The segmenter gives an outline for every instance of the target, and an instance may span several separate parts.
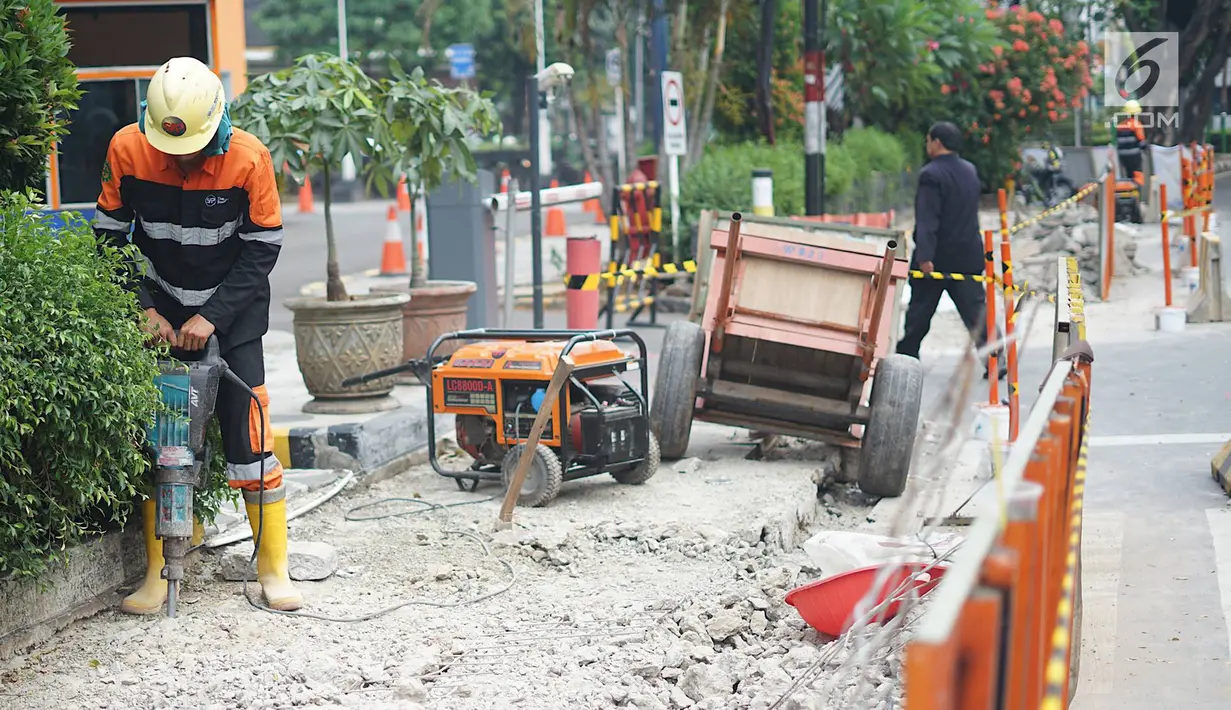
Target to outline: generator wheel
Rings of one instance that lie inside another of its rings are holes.
[[[866,494],[879,497],[898,497],[905,489],[919,421],[923,384],[923,374],[920,362],[911,356],[893,354],[878,360],[870,398],[870,416],[862,438],[860,471],[858,482],[860,489]]]
[[[542,507],[557,496],[563,481],[562,465],[557,455],[547,446],[539,444],[536,448],[530,468],[522,485],[517,502],[519,507]],[[507,491],[526,445],[518,444],[511,448],[504,457],[501,468],[503,485]]]
[[[658,470],[661,458],[660,449],[657,439],[652,432],[650,432],[647,452],[644,460],[634,468],[611,473],[612,477],[620,484],[629,485],[639,485],[643,484],[653,477]]]
[[[660,356],[652,399],[650,418],[651,431],[657,439],[661,457],[670,460],[683,458],[689,443],[696,397],[696,381],[699,376],[705,343],[705,334],[701,327],[689,321],[678,321],[671,324],[666,331]]]

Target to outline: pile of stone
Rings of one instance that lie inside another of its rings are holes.
[[[1057,256],[1076,256],[1087,298],[1099,298],[1102,270],[1100,250],[1100,218],[1097,208],[1087,204],[1078,204],[1043,218],[1019,231],[1014,237],[1013,250],[1015,283],[1026,288],[1053,294],[1057,292]],[[1116,224],[1116,275],[1143,274],[1149,270],[1136,262],[1137,240],[1143,233],[1140,225]],[[1024,221],[1029,215],[1019,215],[1019,221]]]

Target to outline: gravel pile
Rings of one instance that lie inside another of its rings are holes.
[[[493,534],[495,486],[467,495],[423,466],[364,490],[349,490],[291,525],[291,538],[328,542],[337,552],[337,573],[319,582],[299,582],[311,613],[352,617],[412,598],[440,606],[410,605],[367,623],[334,623],[266,614],[247,605],[237,583],[223,581],[223,552],[205,554],[187,576],[179,619],[133,618],[109,611],[73,625],[32,653],[0,665],[0,708],[108,709],[361,707],[365,710],[435,708],[442,710],[592,708],[768,709],[800,674],[818,660],[829,642],[808,628],[783,598],[788,590],[819,576],[796,546],[818,529],[855,529],[866,520],[870,504],[847,484],[833,483],[833,456],[806,456],[807,447],[790,444],[759,462],[744,458],[750,448],[727,430],[698,427],[699,459],[664,469],[645,486],[620,486],[604,476],[566,484],[559,498],[546,508],[517,511],[519,527]],[[357,522],[344,519],[353,507],[391,497],[390,511],[423,510],[404,500],[468,504],[438,512]],[[840,681],[829,698],[818,689],[803,689],[781,707],[844,710],[866,706],[849,698],[855,680]],[[864,664],[877,685],[894,688],[895,659]],[[474,604],[462,603],[506,587],[511,567],[517,579],[507,592]],[[815,677],[829,679],[845,656],[836,654]],[[452,531],[468,531],[487,540],[488,556],[477,542]]]
[[[1044,218],[1037,223],[1023,229],[1014,238],[1014,262],[1015,282],[1025,278],[1031,288],[1055,294],[1057,288],[1056,261],[1059,256],[1076,256],[1088,297],[1098,296],[1102,270],[1099,241],[1100,227],[1098,210],[1089,204],[1079,204]],[[1116,276],[1144,273],[1148,270],[1136,262],[1139,239],[1146,235],[1142,225],[1116,224]]]

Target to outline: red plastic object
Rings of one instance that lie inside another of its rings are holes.
[[[888,621],[899,613],[902,601],[914,591],[921,597],[936,587],[945,572],[943,563],[927,569],[929,563],[921,562],[889,563],[856,569],[798,587],[787,594],[784,601],[797,609],[805,622],[818,631],[829,636],[836,637],[848,630],[855,620],[856,607],[877,585],[878,574],[886,567],[892,570],[879,586],[877,598],[859,608],[859,616],[865,615],[884,601],[905,582],[925,571],[929,578],[916,580],[900,592],[895,599],[875,615],[874,621]]]

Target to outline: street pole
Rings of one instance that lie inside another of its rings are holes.
[[[348,35],[346,21],[346,0],[337,0],[337,10],[338,16],[337,23],[337,27],[339,47],[339,55],[343,60],[348,60],[349,56],[348,49]]]
[[[550,175],[552,171],[551,141],[550,124],[545,105],[541,105],[537,120],[537,124],[539,133],[537,141],[539,147],[537,157],[540,175]],[[545,40],[543,0],[535,0],[534,11],[536,42],[536,74],[541,76],[545,68]]]
[[[644,42],[645,8],[641,6],[636,22],[634,36],[633,86],[635,108],[633,113],[635,134],[636,141],[640,144],[645,138],[644,121],[645,114],[643,78],[644,74]]]
[[[825,0],[804,0],[804,62],[805,138],[805,211],[808,216],[824,214],[824,123],[826,119],[824,105],[824,60],[821,29],[824,23]]]
[[[535,330],[544,328],[542,254],[542,233],[540,188],[541,180],[540,169],[540,115],[545,103],[545,96],[539,89],[538,75],[528,77],[527,84],[528,99],[530,104],[529,117],[529,131],[531,168],[530,173],[531,211],[532,268],[533,288],[533,326]]]

